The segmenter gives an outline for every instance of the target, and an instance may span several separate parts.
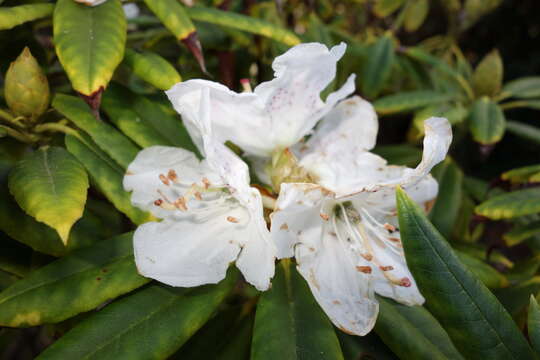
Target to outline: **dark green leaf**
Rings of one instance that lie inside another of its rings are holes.
[[[397,199],[399,221],[402,239],[408,265],[426,301],[429,310],[436,316],[448,333],[456,346],[466,358],[507,359],[534,359],[532,350],[512,319],[490,291],[463,266],[446,241],[426,218],[422,209],[407,196],[404,191],[398,188]]]
[[[362,83],[362,92],[369,98],[375,97],[383,87],[390,74],[394,60],[394,49],[392,39],[388,36],[383,36],[368,48],[368,53],[367,60],[363,68],[361,81]]]
[[[515,135],[534,142],[540,144],[540,129],[537,127],[522,123],[514,121],[507,121],[506,125],[506,129],[511,133]]]
[[[154,102],[143,96],[136,94],[117,84],[113,83],[104,94],[102,106],[113,123],[126,135],[141,147],[146,147],[156,145],[162,145],[182,147],[192,151],[197,151],[179,117],[165,111],[158,103]]]
[[[376,15],[380,17],[385,17],[391,14],[396,11],[399,7],[401,7],[405,0],[376,0],[374,6],[373,10]]]
[[[526,225],[516,226],[515,224],[511,231],[504,234],[503,237],[508,247],[509,246],[514,246],[528,239],[537,234],[540,234],[540,221],[536,221]]]
[[[510,181],[511,183],[516,184],[523,183],[534,182],[540,173],[540,163],[535,165],[531,165],[510,170],[502,174],[501,177],[504,180]]]
[[[402,165],[410,167],[416,167],[420,162],[422,158],[422,151],[415,147],[408,145],[392,145],[378,146],[372,150],[373,152],[387,160],[389,164],[396,165]]]
[[[463,173],[453,161],[448,158],[434,169],[434,175],[439,185],[439,191],[434,205],[429,215],[429,217],[433,224],[445,238],[450,238],[456,222],[461,205],[462,195]]]
[[[54,42],[57,54],[75,90],[85,95],[89,96],[106,87],[114,72],[124,56],[127,26],[122,6],[119,0],[109,0],[99,6],[88,6],[79,4],[72,0],[59,0],[55,9],[53,22],[54,26]]]
[[[407,31],[410,32],[416,31],[424,22],[426,18],[429,11],[429,0],[415,0],[410,3],[410,5],[406,8],[405,13],[404,26]]]
[[[417,91],[403,92],[383,97],[378,99],[374,102],[374,106],[377,112],[382,115],[408,111],[424,107],[430,105],[444,102],[450,100],[453,96],[450,94],[446,94],[425,90],[419,90]]]
[[[81,99],[71,96],[61,94],[57,94],[54,98],[52,104],[54,108],[76,124],[80,128],[90,135],[95,143],[112,158],[125,169],[132,161],[140,149],[119,132],[111,126],[95,118],[87,105]]]
[[[503,287],[508,286],[508,281],[505,276],[500,273],[492,267],[483,261],[463,252],[455,251],[455,253],[459,259],[461,263],[467,267],[471,273],[483,283],[486,287],[494,289]]]
[[[257,308],[252,344],[251,359],[255,360],[276,359],[322,359],[326,360],[343,359],[339,343],[331,323],[319,307],[312,295],[305,281],[288,260],[282,261],[276,268],[276,275],[272,282],[272,288],[261,295]]]
[[[68,135],[65,140],[67,149],[71,153],[84,165],[88,172],[92,181],[97,187],[118,210],[123,213],[136,224],[140,224],[153,219],[151,215],[131,205],[130,194],[123,189],[123,185],[124,170],[102,151],[93,144],[90,139],[86,138],[84,142],[72,136]]]
[[[368,360],[368,359],[385,360],[396,360],[398,359],[380,339],[377,335],[373,332],[361,337],[347,334],[342,332],[338,332],[338,335],[343,353],[345,359]]]
[[[231,290],[236,280],[236,272],[231,274],[217,285],[208,285],[194,289],[172,288],[159,285],[152,285],[132,295],[115,302],[89,317],[70,331],[41,354],[38,359],[97,359],[101,360],[126,358],[133,359],[164,359],[171,355],[205,323]]]
[[[530,297],[530,302],[528,314],[528,333],[531,343],[537,354],[540,354],[540,308],[535,297],[532,294]]]
[[[62,321],[79,313],[93,309],[104,302],[119,296],[145,284],[149,280],[139,275],[135,266],[133,256],[132,233],[99,242],[93,246],[76,250],[67,256],[55,261],[31,274],[0,293],[0,326],[23,327]]]
[[[397,303],[392,300],[378,297],[380,309],[378,318],[375,326],[375,330],[388,347],[401,358],[422,359],[462,359],[462,357],[453,344],[448,335],[438,322],[425,308],[418,306],[408,306]]]

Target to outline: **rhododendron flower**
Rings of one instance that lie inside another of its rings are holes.
[[[338,102],[352,93],[355,88],[354,83],[355,75],[351,75],[343,86],[337,91],[328,95],[325,102],[321,101],[320,94],[336,76],[336,63],[344,54],[346,47],[344,43],[329,49],[324,45],[317,43],[307,43],[295,46],[274,60],[272,66],[276,76],[273,80],[259,84],[252,92],[235,93],[219,83],[197,79],[178,83],[166,92],[175,109],[188,121],[186,127],[190,133],[198,131],[191,125],[198,122],[201,97],[201,89],[210,89],[211,122],[217,139],[222,142],[230,141],[241,148],[259,167],[257,173],[262,179],[266,177],[262,172],[265,165],[264,161],[269,159],[274,151],[290,147],[297,143],[309,133],[320,119],[334,107]]]
[[[407,266],[400,238],[394,192],[397,185],[402,186],[416,202],[428,205],[435,198],[438,188],[437,182],[428,174],[433,166],[445,158],[452,138],[451,128],[447,120],[442,118],[429,118],[425,123],[424,153],[421,163],[414,169],[388,165],[384,159],[367,151],[374,146],[377,132],[377,121],[372,106],[356,96],[341,103],[325,117],[316,132],[299,151],[300,164],[317,180],[317,184],[303,183],[283,183],[272,219],[271,232],[277,247],[277,258],[295,257],[298,269],[308,283],[316,299],[335,325],[344,331],[358,335],[365,335],[373,328],[379,310],[375,293],[408,305],[421,305],[424,301]]]
[[[205,159],[201,161],[191,152],[179,148],[160,146],[152,146],[141,151],[129,166],[124,181],[125,190],[132,191],[131,200],[134,205],[150,212],[163,221],[146,223],[138,227],[134,235],[134,251],[137,268],[141,274],[170,285],[187,287],[218,282],[224,278],[230,262],[235,261],[245,278],[259,290],[267,290],[274,272],[275,250],[263,216],[263,208],[259,191],[249,185],[248,166],[226,147],[214,139],[209,121],[204,121],[209,113],[208,91],[203,91],[201,105],[202,121],[196,124],[193,134],[198,139]]]

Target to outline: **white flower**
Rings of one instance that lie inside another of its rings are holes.
[[[74,0],[75,2],[87,5],[88,6],[96,6],[101,4],[107,1],[108,0]]]
[[[230,141],[240,147],[246,154],[259,158],[268,159],[276,149],[284,149],[295,144],[310,132],[317,122],[341,100],[354,91],[354,75],[351,75],[343,87],[326,98],[326,102],[321,101],[320,94],[336,76],[336,63],[344,54],[347,45],[343,43],[328,50],[327,46],[317,43],[307,43],[295,46],[274,60],[272,67],[276,75],[273,80],[259,84],[252,93],[235,93],[219,83],[203,80],[191,80],[177,84],[166,92],[174,107],[182,116],[184,120],[188,119],[187,127],[199,148],[202,144],[194,133],[193,124],[199,122],[200,89],[210,89],[211,122],[217,139],[222,142]]]
[[[197,128],[192,129],[200,141],[205,160],[201,161],[191,152],[175,147],[154,146],[142,150],[128,168],[124,181],[124,188],[132,193],[131,200],[134,205],[150,212],[163,221],[146,223],[138,227],[134,235],[134,252],[137,268],[141,274],[170,285],[188,287],[217,282],[224,278],[230,262],[236,261],[236,265],[248,281],[260,290],[267,290],[274,273],[275,247],[271,240],[263,215],[261,196],[257,189],[250,187],[247,165],[226,147],[214,139],[209,121],[209,90],[200,91],[200,121]]]
[[[367,151],[374,147],[377,131],[377,117],[371,105],[358,97],[354,97],[341,103],[323,119],[315,133],[297,152],[301,163],[317,180],[318,184],[296,183],[282,184],[275,211],[272,216],[271,231],[278,250],[278,258],[296,257],[298,269],[308,283],[316,299],[335,325],[344,331],[358,335],[365,335],[373,328],[378,312],[378,304],[373,293],[392,298],[407,305],[418,305],[425,302],[406,264],[398,228],[394,190],[397,185],[401,185],[416,202],[427,204],[435,198],[438,188],[436,181],[428,174],[431,168],[445,157],[452,138],[451,127],[445,118],[433,118],[426,120],[423,159],[415,169],[388,165],[384,159]]]

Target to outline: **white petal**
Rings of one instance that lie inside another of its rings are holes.
[[[325,197],[323,190],[320,186],[313,184],[305,184],[283,183],[280,192],[276,205],[276,209],[271,215],[271,234],[277,248],[277,256],[279,259],[292,257],[294,254],[294,246],[305,237],[309,238],[315,236],[320,233],[322,207]]]
[[[96,6],[101,4],[107,1],[108,0],[75,0],[75,2],[81,3],[90,6]]]
[[[176,110],[181,114],[195,143],[201,148],[202,144],[196,130],[196,123],[200,121],[201,89],[209,89],[210,99],[210,118],[217,139],[221,142],[230,141],[241,147],[249,155],[268,157],[276,148],[292,146],[308,133],[320,118],[326,114],[337,102],[354,91],[354,76],[350,77],[346,84],[338,91],[329,95],[325,104],[320,98],[320,93],[335,77],[337,62],[342,56],[346,46],[342,44],[329,50],[322,44],[313,43],[297,45],[274,61],[275,79],[261,84],[255,88],[254,93],[236,93],[217,83],[203,80],[192,80],[177,84],[166,93]]]
[[[240,250],[240,245],[236,240],[246,235],[242,232],[245,224],[236,224],[227,220],[227,216],[241,217],[241,209],[237,207],[236,211],[231,211],[227,214],[217,212],[209,216],[205,222],[198,222],[185,219],[178,221],[167,219],[160,223],[154,222],[144,224],[138,227],[134,236],[134,252],[136,264],[139,272],[144,276],[152,278],[169,285],[176,286],[189,287],[218,282],[224,278],[229,264],[235,260]]]
[[[299,243],[296,247],[296,259],[298,264],[297,268],[308,283],[314,297],[334,324],[343,331],[356,335],[366,335],[374,326],[378,312],[378,304],[375,300],[369,279],[369,275],[357,271],[354,256],[351,252],[335,235],[331,226],[326,222],[320,227],[320,231],[317,237],[313,237],[310,241]]]
[[[205,161],[200,162],[193,153],[180,148],[160,146],[152,146],[140,151],[128,168],[123,180],[123,186],[126,191],[132,191],[131,198],[132,204],[144,210],[150,211],[153,215],[159,218],[164,218],[172,216],[182,216],[182,210],[173,207],[159,206],[155,205],[155,200],[172,203],[185,193],[194,183],[204,187],[206,181],[218,187],[224,186],[219,176],[208,165]],[[170,177],[176,175],[175,179]]]
[[[452,129],[450,124],[447,119],[443,118],[432,117],[424,121],[425,136],[423,143],[423,154],[421,163],[413,170],[407,171],[404,177],[399,183],[403,185],[412,184],[418,181],[429,173],[431,169],[445,158],[452,140]]]

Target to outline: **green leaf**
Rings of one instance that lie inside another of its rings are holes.
[[[81,99],[71,96],[61,94],[57,94],[53,99],[52,106],[63,115],[72,121],[76,125],[90,135],[97,145],[125,169],[133,161],[140,149],[123,135],[111,126],[95,118],[90,109]]]
[[[172,114],[165,111],[162,106],[157,103],[152,101],[145,97],[134,93],[116,83],[112,83],[108,90],[104,93],[102,106],[112,122],[126,135],[142,148],[155,145],[161,145],[182,147],[194,152],[197,152],[196,148],[178,116]]]
[[[422,359],[464,359],[457,350],[448,335],[436,319],[424,308],[420,306],[409,306],[397,303],[390,299],[378,297],[379,305],[379,315],[375,326],[375,330],[387,346],[396,354],[401,358]]]
[[[179,1],[173,0],[145,0],[145,3],[148,7],[161,21],[170,32],[179,40],[186,40],[193,32],[194,34],[196,30],[184,7]]]
[[[405,0],[376,0],[373,8],[373,12],[379,17],[385,17],[391,14],[401,7]]]
[[[231,290],[236,280],[236,273],[230,273],[227,278],[216,285],[208,285],[192,289],[166,287],[161,285],[151,285],[132,295],[117,301],[92,315],[75,327],[43,352],[37,359],[97,359],[101,360],[114,359],[165,359],[183,344],[205,323]]]
[[[505,276],[500,273],[495,269],[481,260],[475,257],[465,253],[457,251],[455,253],[459,259],[460,262],[468,268],[471,273],[483,283],[486,287],[494,289],[508,286],[509,283]]]
[[[405,10],[404,26],[407,31],[410,32],[416,31],[424,22],[426,18],[429,11],[429,0],[414,0]]]
[[[473,103],[471,110],[469,120],[470,121],[469,126],[474,140],[479,143],[485,145],[493,144],[499,141],[503,137],[506,127],[504,114],[498,105],[492,101],[487,97],[483,97]]]
[[[23,277],[27,275],[30,270],[32,251],[29,247],[23,245],[9,238],[5,234],[0,234],[0,270],[1,270],[19,277]]]
[[[509,181],[513,184],[533,182],[538,174],[540,173],[540,164],[535,164],[537,165],[532,165],[513,169],[502,174],[501,179]]]
[[[506,129],[511,133],[515,135],[534,142],[540,144],[540,129],[537,127],[522,123],[514,121],[507,121],[506,125]]]
[[[132,234],[128,233],[111,239],[99,242],[92,246],[76,250],[68,255],[45,266],[31,273],[0,293],[0,326],[23,327],[59,322],[78,314],[93,309],[106,301],[117,297],[145,284],[149,280],[139,275],[135,266],[133,255]]]
[[[10,191],[22,209],[37,220],[46,224],[56,229],[64,244],[67,244],[70,231],[74,223],[82,216],[86,200],[87,190],[89,186],[87,174],[82,165],[70,154],[65,149],[58,147],[46,147],[33,152],[17,163],[10,173],[9,180]]]
[[[188,14],[192,19],[232,28],[263,36],[272,39],[290,46],[296,45],[301,42],[298,36],[292,32],[286,29],[266,21],[228,11],[224,11],[212,8],[208,8],[200,6],[197,6],[186,9]]]
[[[508,246],[514,246],[536,235],[536,234],[540,234],[540,221],[536,221],[525,225],[518,226],[514,225],[514,227],[508,232],[503,235],[503,238]]]
[[[507,96],[519,98],[533,98],[540,97],[540,76],[532,76],[530,77],[525,77],[516,79],[505,84],[503,88],[503,93]]]
[[[540,354],[540,308],[535,297],[532,294],[530,297],[530,302],[528,314],[528,332],[529,338],[533,347],[538,354]]]
[[[382,157],[387,160],[390,164],[395,165],[401,165],[411,167],[416,167],[420,162],[422,158],[422,151],[419,149],[413,146],[405,144],[401,144],[399,145],[389,145],[379,146],[375,147],[372,151],[376,154]]]
[[[369,98],[373,98],[380,92],[389,76],[394,62],[394,49],[392,39],[388,36],[383,36],[368,48],[368,52],[367,61],[362,70],[362,92]]]
[[[476,96],[487,96],[491,97],[497,95],[501,89],[503,77],[503,64],[499,52],[495,49],[486,55],[478,65],[474,71],[472,80],[473,86]]]
[[[9,193],[7,184],[0,182],[0,229],[13,239],[29,246],[37,251],[55,256],[61,256],[77,247],[86,246],[96,241],[95,235],[89,232],[86,226],[84,217],[75,224],[71,232],[67,245],[64,245],[57,232],[48,226],[36,220],[24,212]]]
[[[126,49],[124,60],[124,62],[133,72],[137,76],[159,89],[164,90],[170,89],[173,85],[182,81],[180,74],[177,71],[167,60],[153,52],[137,52],[130,49]]]
[[[109,0],[99,6],[89,6],[77,3],[72,0],[59,0],[55,8],[53,21],[54,41],[57,55],[67,74],[75,90],[84,95],[91,96],[102,88],[106,87],[112,76],[114,71],[123,58],[126,39],[127,26],[122,6],[119,0]]]
[[[529,188],[531,189],[518,190],[493,197],[477,206],[475,210],[477,214],[496,220],[513,218],[540,212],[540,188]]]
[[[442,117],[447,118],[451,125],[460,123],[468,117],[468,111],[461,104],[442,103],[435,105],[426,107],[415,112],[408,138],[412,141],[416,141],[422,138],[425,134],[424,121],[431,117]]]
[[[374,106],[377,112],[382,115],[404,112],[435,104],[441,103],[450,100],[453,96],[450,94],[438,93],[430,90],[420,90],[416,91],[403,92],[383,97],[378,99],[374,102]]]
[[[345,359],[349,359],[366,360],[370,359],[383,360],[397,360],[398,358],[386,346],[374,332],[373,332],[361,337],[347,334],[342,332],[338,332],[338,335],[343,353]]]
[[[532,294],[537,294],[540,290],[540,277],[535,276],[516,285],[509,287],[495,290],[495,293],[500,302],[504,305],[505,309],[512,315],[520,327],[526,324],[526,313],[529,297]]]
[[[6,7],[0,8],[0,30],[7,30],[24,23],[48,16],[52,14],[54,9],[54,4],[30,4],[26,5],[22,5],[13,7]]]
[[[429,215],[429,218],[438,231],[446,238],[450,238],[456,222],[460,209],[462,197],[463,173],[455,163],[448,158],[434,169],[434,175],[439,185],[439,191],[434,205]]]
[[[255,360],[276,359],[343,359],[338,340],[331,324],[314,299],[305,281],[293,267],[289,260],[283,260],[276,268],[276,275],[272,282],[272,288],[261,295],[257,307],[251,351],[251,359]]]
[[[76,157],[84,166],[87,170],[92,181],[97,187],[114,206],[136,224],[140,224],[154,219],[150,214],[132,206],[129,193],[123,189],[123,184],[124,170],[102,151],[100,150],[88,139],[81,141],[73,136],[67,135],[65,140],[68,151]]]
[[[409,198],[399,187],[396,194],[400,229],[407,263],[424,297],[428,308],[445,328],[456,346],[466,358],[507,359],[534,359],[534,354],[510,316],[489,290],[462,265],[446,241],[428,220],[420,207]]]

